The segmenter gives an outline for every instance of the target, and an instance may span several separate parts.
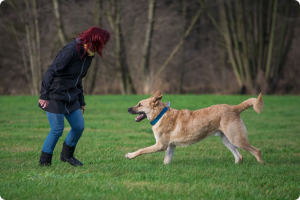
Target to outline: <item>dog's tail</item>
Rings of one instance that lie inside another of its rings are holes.
[[[262,111],[264,103],[263,102],[262,94],[260,93],[258,97],[256,98],[250,98],[242,102],[241,104],[234,106],[234,109],[239,113],[240,113],[252,106],[253,106],[254,110],[259,114]]]

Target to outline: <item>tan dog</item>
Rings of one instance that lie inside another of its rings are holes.
[[[220,133],[223,144],[231,151],[235,158],[235,163],[242,162],[243,158],[236,147],[242,148],[255,156],[258,162],[262,163],[261,151],[248,143],[246,128],[240,116],[241,112],[252,106],[259,115],[263,108],[263,101],[261,93],[256,100],[256,98],[251,98],[238,105],[228,105],[224,104],[216,105],[206,108],[194,111],[184,110],[178,110],[171,108],[167,110],[152,128],[156,141],[155,145],[139,150],[135,152],[126,154],[125,158],[132,159],[143,154],[152,153],[162,151],[166,151],[164,160],[164,164],[168,164],[171,162],[176,146],[185,146],[193,144],[206,138],[213,134],[219,135]],[[168,104],[161,102],[162,96],[158,90],[152,97],[141,101],[135,106],[128,109],[128,112],[132,114],[139,114],[135,120],[138,122],[146,118],[152,122],[156,119]]]

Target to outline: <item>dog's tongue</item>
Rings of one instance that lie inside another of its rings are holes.
[[[143,118],[143,114],[139,114],[135,119],[136,122],[138,122]]]

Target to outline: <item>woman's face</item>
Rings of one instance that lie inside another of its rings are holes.
[[[89,49],[90,51],[95,53],[95,51],[92,44],[91,46],[90,44]]]

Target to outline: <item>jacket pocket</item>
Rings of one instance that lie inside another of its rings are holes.
[[[78,96],[81,91],[75,88],[67,89],[69,90],[64,90],[60,87],[56,87],[52,92],[50,92],[49,98],[53,100],[69,102],[73,102],[78,100]]]
[[[70,88],[72,89],[67,90],[67,92],[69,96],[69,101],[72,102],[79,100],[78,99],[78,95],[82,92],[80,90],[75,87],[74,88]]]
[[[53,93],[54,93],[62,86],[60,85],[55,85],[51,86],[50,90],[50,94]]]

